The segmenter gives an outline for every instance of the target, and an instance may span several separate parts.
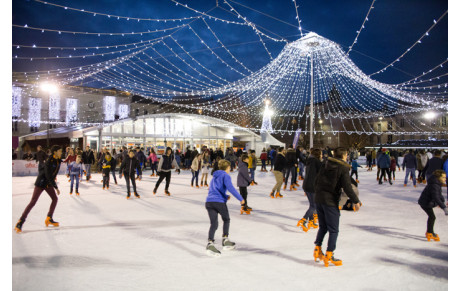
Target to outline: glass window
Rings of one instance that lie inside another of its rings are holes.
[[[181,137],[185,136],[184,135],[184,120],[182,119],[175,119],[174,134],[174,136]]]
[[[164,118],[155,118],[155,134],[159,136],[163,136],[164,134]]]
[[[134,124],[135,130],[135,134],[144,134],[144,119],[138,119],[140,120],[136,120]]]
[[[191,121],[189,122],[185,122],[184,127],[184,136],[189,137],[193,136],[192,135],[192,123]]]
[[[149,119],[145,119],[146,134],[151,134],[152,136],[155,132],[155,127],[154,118],[147,118]]]
[[[122,133],[122,123],[120,122],[118,123],[116,123],[112,125],[112,133]]]
[[[170,126],[170,118],[164,118],[164,134],[165,136],[169,136],[171,135]]]
[[[127,121],[123,123],[124,128],[123,129],[125,134],[131,134],[135,133],[133,131],[133,122],[131,121]]]
[[[93,130],[93,131],[86,132],[85,135],[90,136],[97,136],[99,135],[97,130]]]
[[[105,133],[110,133],[111,126],[107,126],[103,128],[102,132]]]

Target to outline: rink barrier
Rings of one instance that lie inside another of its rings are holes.
[[[17,160],[13,160],[12,163],[12,175],[13,177],[20,176],[37,176],[38,174],[38,163],[34,161]],[[63,166],[62,163],[59,172],[59,174],[65,174],[65,163]]]

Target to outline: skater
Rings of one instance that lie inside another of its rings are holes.
[[[315,182],[315,201],[318,213],[319,227],[315,243],[314,260],[318,259],[323,260],[326,268],[330,262],[337,266],[342,265],[342,261],[333,256],[336,246],[336,242],[338,237],[340,212],[338,203],[340,198],[342,187],[346,194],[352,201],[354,209],[359,210],[360,202],[358,198],[352,189],[349,174],[350,165],[346,163],[347,157],[347,152],[345,148],[338,147],[334,152],[334,158],[328,157],[325,163],[322,164]],[[327,232],[329,232],[329,237],[326,255],[323,254],[321,248],[323,240]]]
[[[395,173],[397,165],[397,163],[395,157],[396,156],[391,156],[390,159],[390,172],[389,176],[391,177],[392,174],[393,178],[393,182],[395,179]],[[357,182],[359,183],[358,179]]]
[[[265,148],[264,147],[260,156],[261,164],[262,162],[261,170],[259,171],[263,172],[267,172],[266,167],[267,157],[267,153]]]
[[[284,148],[280,147],[276,156],[274,164],[274,170],[273,172],[275,176],[276,182],[275,186],[274,186],[270,195],[271,198],[283,198],[283,195],[280,194],[280,190],[283,183],[283,170],[285,169],[286,165],[286,160],[285,156],[286,152]],[[276,192],[276,197],[275,195]]]
[[[433,157],[430,159],[428,161],[423,171],[424,171],[426,179],[427,180],[429,179],[434,171],[440,169],[442,170],[444,161],[441,158],[441,151],[439,150],[435,150],[434,153],[434,157]]]
[[[173,154],[172,153],[172,149],[169,147],[167,147],[166,152],[166,154],[161,156],[158,167],[159,169],[160,177],[157,182],[153,191],[153,195],[155,195],[159,186],[166,177],[165,194],[165,195],[170,196],[170,192],[168,191],[171,178],[171,170],[177,168],[178,166],[175,159]]]
[[[66,173],[67,177],[69,177],[68,166],[70,163],[75,161],[76,159],[76,154],[75,154],[73,149],[71,148],[69,148],[69,150],[68,154],[63,162],[66,163]],[[69,181],[70,183],[70,180]]]
[[[392,185],[390,173],[389,167],[390,169],[390,158],[389,156],[386,152],[385,153],[383,148],[381,155],[379,156],[377,164],[378,164],[378,168],[379,168],[381,172],[379,180],[379,184],[382,184],[382,177],[386,176],[385,175],[387,172],[389,184]]]
[[[404,183],[404,187],[407,187],[408,177],[410,174],[412,177],[414,189],[416,187],[415,170],[417,166],[417,163],[416,158],[413,154],[413,150],[411,148],[408,153],[404,156],[403,163],[402,162],[403,169],[406,168],[406,171]]]
[[[421,150],[420,152],[416,154],[417,166],[418,175],[417,178],[418,183],[422,183],[424,180],[426,184],[425,175],[424,169],[428,161],[428,157],[424,150]]]
[[[309,157],[307,158],[305,168],[305,176],[302,187],[308,199],[309,203],[309,207],[305,214],[303,218],[298,221],[297,226],[300,226],[304,232],[308,232],[309,228],[318,228],[317,216],[316,205],[314,200],[315,192],[315,187],[314,183],[321,166],[322,154],[322,150],[315,148],[313,148]]]
[[[38,170],[40,170],[44,165],[48,157],[48,155],[43,151],[41,145],[37,146],[37,151],[34,156],[36,163],[38,163]]]
[[[366,155],[367,166],[368,170],[366,171],[372,171],[372,154],[369,150]]]
[[[297,165],[296,156],[296,151],[292,148],[291,144],[288,149],[286,154],[286,158],[285,179],[284,188],[282,189],[286,190],[287,185],[290,173],[292,175],[291,177],[291,181],[290,190],[297,190],[295,186],[299,186],[296,182],[296,169]]]
[[[30,150],[28,152],[23,155],[22,160],[31,161],[33,158],[33,156]]]
[[[153,148],[150,149],[150,153],[148,159],[149,160],[150,160],[151,167],[152,173],[150,176],[153,177],[155,177],[155,171],[157,176],[158,176],[158,159],[156,154]]]
[[[301,147],[299,147],[298,157],[299,173],[298,180],[300,181],[304,180],[304,175],[306,159],[307,159],[306,154],[306,150],[305,150]]]
[[[230,223],[230,218],[226,202],[231,198],[225,193],[228,191],[238,200],[244,205],[245,201],[233,186],[231,180],[229,173],[230,171],[230,162],[221,158],[218,165],[218,170],[214,173],[213,178],[210,183],[208,194],[205,205],[210,219],[210,226],[208,236],[208,243],[206,248],[208,255],[219,256],[221,252],[214,246],[214,234],[218,227],[218,213],[221,216],[224,223],[223,228],[222,245],[224,250],[234,249],[235,243],[228,239]]]
[[[102,168],[103,184],[103,188],[101,189],[105,190],[107,187],[107,191],[109,189],[110,175],[111,171],[113,174],[116,163],[115,159],[113,159],[109,151],[105,152],[105,157],[102,162]],[[115,182],[116,184],[116,179]]]
[[[178,166],[176,170],[176,173],[177,171],[179,175],[180,173],[181,157],[179,150],[176,150],[175,155],[176,162]]]
[[[123,161],[120,166],[119,175],[120,180],[124,174],[127,188],[127,199],[129,199],[131,195],[130,188],[130,180],[132,183],[135,197],[140,199],[140,196],[137,192],[136,188],[135,175],[136,171],[142,173],[140,170],[141,170],[139,161],[135,158],[134,150],[129,150],[129,153],[127,157],[123,159]]]
[[[45,222],[46,226],[52,225],[58,227],[60,223],[54,221],[52,217],[58,201],[58,196],[60,192],[56,183],[55,179],[60,169],[61,161],[62,150],[60,146],[54,145],[51,149],[52,154],[46,161],[44,166],[40,169],[36,180],[34,185],[35,185],[31,201],[30,201],[16,225],[15,228],[16,232],[18,233],[22,232],[22,227],[27,218],[29,213],[35,205],[43,191],[46,191],[51,198],[52,201]]]
[[[434,225],[436,217],[433,210],[434,207],[438,206],[442,208],[446,216],[448,215],[448,210],[444,202],[445,202],[444,198],[442,195],[442,186],[446,181],[446,174],[443,170],[439,170],[439,169],[434,171],[428,180],[428,184],[423,191],[418,201],[418,203],[421,207],[428,215],[426,237],[429,242],[432,238],[435,241],[439,241],[440,239],[438,235],[434,231]]]
[[[241,162],[239,163],[237,181],[237,187],[239,187],[239,189],[240,193],[244,200],[244,204],[242,206],[241,210],[241,214],[245,213],[250,215],[250,211],[253,209],[247,205],[247,194],[248,196],[247,188],[250,184],[252,180],[250,176],[249,177],[248,166],[249,158],[247,154],[243,154],[241,157]]]
[[[142,171],[146,161],[147,160],[144,153],[143,152],[140,147],[137,147],[136,150],[136,157],[138,160],[140,164],[140,170],[137,170],[137,179],[140,179],[142,176]]]
[[[270,161],[271,169],[270,171],[273,171],[274,164],[277,152],[273,147],[269,153],[270,158],[271,162]]]
[[[258,185],[258,184],[255,180],[255,173],[257,166],[257,158],[255,154],[255,150],[250,150],[249,163],[248,165],[251,177],[251,185]]]
[[[209,187],[207,183],[207,179],[209,171],[210,164],[210,156],[208,151],[206,151],[203,156],[202,161],[202,170],[201,183],[201,187],[203,187],[203,178],[204,180],[204,186]]]
[[[198,179],[200,170],[202,166],[202,156],[201,154],[197,154],[193,160],[192,162],[191,169],[192,174],[191,187],[193,187],[193,182],[195,179],[196,183],[196,188],[199,188],[198,183]]]
[[[84,164],[81,162],[82,158],[80,155],[77,155],[76,160],[75,162],[71,162],[68,167],[70,169],[68,169],[70,176],[71,182],[70,189],[70,193],[68,194],[72,195],[73,191],[73,187],[74,181],[75,179],[75,184],[76,194],[77,196],[81,195],[79,193],[78,187],[79,189],[79,183],[82,179],[83,175],[85,172],[84,168]]]
[[[358,176],[358,167],[363,168],[358,164],[356,159],[353,159],[351,165],[352,169],[350,177],[352,177],[354,173],[356,177],[356,182],[359,183]]]
[[[83,152],[82,156],[82,160],[85,168],[86,174],[86,181],[89,181],[91,178],[91,165],[95,163],[94,154],[92,150],[91,150],[89,146],[86,146],[86,150]]]

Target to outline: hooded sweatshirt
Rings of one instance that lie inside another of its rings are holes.
[[[435,176],[431,176],[427,181],[427,185],[421,194],[420,199],[419,197],[418,203],[421,207],[428,208],[432,208],[438,206],[439,206],[443,209],[447,207],[444,203],[444,197],[442,196],[441,183]]]
[[[226,203],[228,199],[229,195],[226,194],[227,190],[237,199],[241,202],[243,200],[242,196],[237,191],[232,184],[231,177],[224,170],[218,170],[213,173],[213,178],[210,183],[208,194],[206,202],[213,202]]]

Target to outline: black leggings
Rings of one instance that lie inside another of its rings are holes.
[[[351,173],[350,177],[354,176],[352,175],[355,174],[356,178],[357,181],[358,179],[358,171],[356,170],[352,170]]]
[[[135,193],[137,193],[136,188],[135,176],[134,172],[130,175],[126,172],[125,171],[124,175],[126,183],[127,189],[127,193],[130,193],[130,179],[132,184],[134,192]]]
[[[427,225],[427,232],[430,233],[434,233],[434,225],[436,218],[435,214],[434,213],[433,208],[426,208],[422,207],[422,209],[426,212],[428,216]]]
[[[240,194],[243,198],[245,202],[243,206],[247,207],[247,195],[248,197],[247,187],[239,187],[239,190]]]
[[[164,172],[165,171],[160,171],[159,174],[160,177],[157,182],[155,186],[155,191],[157,190],[162,181],[166,178],[166,183],[165,190],[167,191],[169,188],[169,186],[171,178],[171,173],[170,171]]]
[[[214,234],[218,227],[218,214],[220,214],[224,223],[223,228],[223,236],[228,236],[229,232],[230,223],[230,219],[228,209],[226,203],[214,202],[206,202],[205,206],[206,206],[210,220],[211,225],[210,226],[208,237],[208,240],[214,241]]]

